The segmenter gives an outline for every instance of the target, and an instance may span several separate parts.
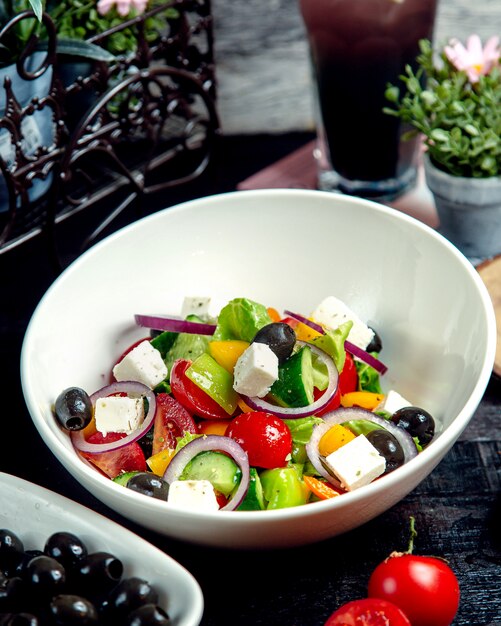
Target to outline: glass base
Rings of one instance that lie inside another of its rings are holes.
[[[332,170],[319,169],[318,176],[318,188],[321,190],[356,196],[380,202],[388,202],[394,200],[407,192],[416,186],[417,182],[417,168],[409,168],[402,177],[388,179],[377,181],[363,181],[347,179],[341,176],[336,172]]]

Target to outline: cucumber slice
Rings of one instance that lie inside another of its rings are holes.
[[[189,333],[178,333],[172,345],[165,355],[164,360],[170,374],[171,368],[175,360],[180,359],[185,359],[193,361],[207,351],[211,337]],[[185,318],[189,321],[202,323],[201,319],[194,315],[190,315]]]
[[[270,390],[271,395],[278,405],[288,407],[304,407],[314,402],[314,375],[312,359],[312,352],[308,346],[304,346],[299,351],[295,353],[279,367],[279,377],[273,384]]]
[[[126,487],[127,484],[130,478],[135,475],[139,473],[138,471],[132,471],[128,472],[125,472],[118,475],[114,478],[113,477],[112,481],[125,487]]]
[[[266,506],[265,503],[262,485],[256,468],[250,467],[250,479],[248,491],[244,499],[237,510],[247,511],[250,510],[265,510]]]
[[[229,497],[240,482],[241,476],[241,470],[233,460],[225,454],[215,451],[200,452],[187,464],[180,476],[180,480],[209,480],[215,489],[227,497]]]

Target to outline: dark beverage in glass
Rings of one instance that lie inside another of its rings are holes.
[[[415,67],[415,59],[419,52],[419,39],[432,37],[438,0],[298,0],[308,35],[312,64],[315,78],[318,132],[318,145],[316,154],[319,170],[319,187],[384,201],[397,197],[416,183],[419,140],[401,141],[402,134],[408,130],[398,119],[382,112],[388,104],[385,93],[388,83],[397,84],[407,64]]]

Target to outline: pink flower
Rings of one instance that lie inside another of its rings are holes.
[[[116,5],[117,11],[120,16],[124,17],[128,15],[133,7],[134,7],[139,15],[144,12],[147,6],[148,0],[99,0],[97,6],[98,12],[103,15],[109,12],[113,5]]]
[[[471,83],[478,82],[480,76],[488,74],[495,65],[499,63],[500,56],[499,41],[499,37],[493,35],[486,43],[484,48],[478,35],[473,34],[468,38],[466,49],[461,42],[456,39],[452,39],[447,47],[445,46],[444,51],[449,61],[460,71],[465,71]]]

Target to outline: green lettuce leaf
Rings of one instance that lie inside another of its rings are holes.
[[[360,361],[354,360],[357,371],[359,380],[359,390],[372,392],[380,394],[383,393],[381,387],[379,374],[372,366]],[[377,358],[379,354],[375,353],[370,354],[376,358]]]
[[[343,369],[346,355],[344,347],[344,344],[354,323],[350,320],[340,325],[337,329],[333,330],[327,329],[324,334],[313,339],[312,344],[326,352],[333,360],[339,373],[341,373]]]
[[[218,317],[216,330],[212,338],[217,341],[226,340],[242,340],[251,343],[258,330],[264,326],[272,322],[265,306],[261,304],[245,298],[237,298],[230,301],[221,311]]]
[[[284,423],[288,426],[291,433],[293,443],[290,463],[299,464],[303,464],[308,462],[308,458],[306,452],[305,447],[311,437],[313,428],[315,425],[323,422],[322,418],[320,418],[313,416],[306,416],[308,417],[293,419],[283,419]]]

